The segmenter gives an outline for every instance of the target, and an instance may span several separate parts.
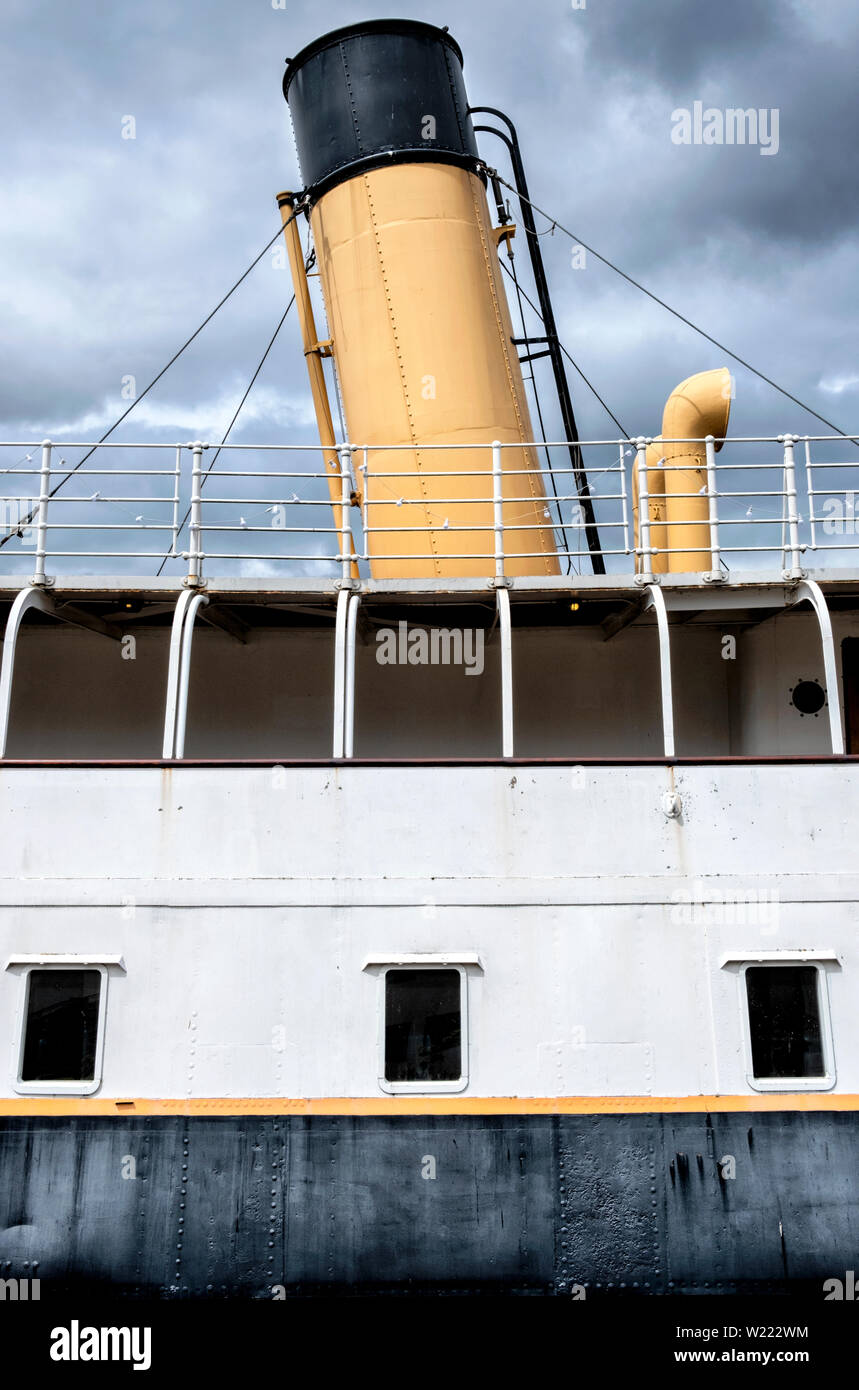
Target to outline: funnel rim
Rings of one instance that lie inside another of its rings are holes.
[[[405,34],[422,35],[444,43],[453,51],[461,66],[464,67],[463,53],[455,39],[444,30],[422,20],[396,19],[371,20],[342,27],[328,32],[307,45],[294,57],[289,59],[283,81],[283,96],[288,102],[288,89],[297,71],[318,53],[346,39],[366,34]]]

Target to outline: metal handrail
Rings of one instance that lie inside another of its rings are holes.
[[[201,585],[208,567],[247,561],[327,566],[346,580],[371,563],[385,537],[428,538],[425,549],[384,551],[384,561],[404,561],[486,562],[488,573],[502,580],[514,552],[520,574],[523,560],[545,560],[547,548],[511,551],[508,542],[519,533],[548,533],[558,559],[574,564],[589,555],[578,492],[525,491],[515,480],[543,478],[542,468],[519,467],[514,452],[568,447],[568,441],[494,441],[449,444],[340,444],[341,487],[333,519],[324,469],[292,466],[291,454],[325,458],[327,451],[319,444],[226,444],[237,462],[244,452],[283,456],[286,468],[206,468],[207,443],[0,441],[0,448],[31,450],[33,456],[1,469],[0,559],[31,557],[33,584],[49,585],[48,561],[77,559],[186,560],[188,585]],[[664,484],[652,489],[646,453],[651,436],[578,441],[589,452],[588,473],[596,522],[611,544],[602,551],[621,577],[636,568],[638,583],[653,583],[656,558],[706,554],[710,565],[699,577],[713,581],[725,576],[728,557],[759,557],[772,570],[768,556],[783,555],[783,576],[799,581],[806,550],[820,559],[830,551],[854,551],[859,562],[859,464],[843,458],[844,436],[787,434],[667,441],[698,444],[700,493],[707,500],[698,518],[670,517],[669,545],[654,539],[653,506],[692,494],[671,484],[673,473],[690,473],[689,463],[660,462]],[[485,455],[484,467],[412,469],[395,466],[397,453],[416,454],[454,452],[457,465],[472,452]],[[273,536],[273,548],[208,549],[209,533],[239,534]],[[135,450],[166,450],[175,454],[171,468],[125,467],[125,458]],[[113,449],[117,467],[96,456],[79,469],[56,456],[58,449]],[[447,482],[438,497],[396,495],[417,480]],[[640,535],[633,536],[630,473],[633,457],[637,460]],[[139,532],[165,537],[165,550],[123,548]],[[93,481],[131,479],[128,494],[119,488],[83,490]],[[486,537],[486,546],[449,548],[462,533]],[[708,541],[684,545],[684,528],[704,526]],[[188,541],[180,550],[180,512],[188,502]],[[518,506],[544,506],[544,517],[523,520]],[[321,508],[322,525],[308,524],[315,518],[291,508]],[[551,469],[555,479],[576,475],[569,465]],[[462,507],[487,509],[464,521]],[[245,497],[235,480],[256,484]],[[464,496],[451,496],[453,480],[464,487]],[[393,524],[392,509],[402,509],[402,525]],[[724,463],[715,451],[722,442],[729,457]],[[20,478],[26,492],[14,492],[14,478]],[[756,513],[766,498],[777,504]],[[132,506],[138,515],[117,514]],[[447,532],[441,553],[436,542]]]

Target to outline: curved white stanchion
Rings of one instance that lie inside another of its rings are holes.
[[[2,662],[0,669],[0,758],[5,757],[11,706],[12,688],[17,639],[22,620],[28,609],[35,608],[48,613],[55,612],[53,598],[38,586],[31,586],[19,593],[13,603],[8,617],[4,635]]]
[[[347,622],[350,594],[348,589],[342,588],[338,591],[335,627],[334,697],[333,716],[333,736],[332,755],[335,759],[344,757],[345,733],[346,644]]]
[[[347,614],[345,680],[344,754],[345,758],[353,758],[354,748],[355,694],[356,664],[356,637],[358,610],[361,602],[360,595],[353,593],[350,597]]]
[[[498,587],[496,591],[496,605],[498,617],[501,648],[501,693],[502,715],[502,756],[506,758],[514,756],[513,691],[512,660],[512,628],[509,590],[505,587]]]
[[[170,647],[162,756],[166,759],[181,758],[184,754],[184,748],[191,649],[194,622],[198,609],[209,602],[209,598],[198,590],[188,589],[181,594],[177,603],[172,625]]]
[[[658,584],[647,585],[648,602],[647,606],[652,606],[656,615],[659,641],[660,661],[660,672],[664,754],[665,758],[673,758],[675,754],[674,724],[669,625],[664,595]]]
[[[187,715],[188,691],[190,677],[191,653],[195,619],[199,608],[208,605],[209,597],[196,591],[187,607],[181,645],[181,662],[176,721],[175,755],[178,760],[184,757],[184,750]]]
[[[840,701],[839,684],[831,619],[825,596],[816,581],[806,579],[799,583],[792,600],[793,604],[806,600],[811,603],[817,618],[821,637],[830,728],[831,750],[833,754],[844,754],[844,741]]]

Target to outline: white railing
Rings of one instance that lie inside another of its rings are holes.
[[[412,574],[443,556],[446,575],[471,575],[544,574],[546,553],[557,556],[560,573],[589,573],[594,526],[608,573],[649,580],[666,568],[713,580],[742,568],[799,578],[806,569],[859,561],[859,448],[852,438],[788,435],[747,437],[699,441],[705,504],[697,520],[672,520],[667,543],[650,516],[654,504],[689,493],[672,486],[674,466],[657,465],[666,481],[659,491],[646,464],[647,437],[580,441],[589,494],[583,497],[566,442],[420,446],[420,474],[394,456],[417,452],[412,445],[340,445],[335,451],[309,445],[224,445],[212,469],[216,446],[205,444],[149,444],[66,442],[0,444],[0,574],[28,571],[33,582],[44,585],[54,572],[97,573],[96,563],[111,562],[110,573],[183,575],[191,586],[226,573],[369,575],[374,558]],[[631,472],[637,458],[640,534],[634,535]],[[452,447],[471,467],[444,468]],[[78,449],[89,454],[79,468],[66,456]],[[526,446],[541,468],[527,467]],[[684,527],[698,527],[684,545]]]

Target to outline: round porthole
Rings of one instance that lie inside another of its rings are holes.
[[[825,704],[826,696],[825,690],[817,680],[800,680],[791,692],[791,701],[793,705],[799,712],[801,716],[810,715],[816,716]]]

